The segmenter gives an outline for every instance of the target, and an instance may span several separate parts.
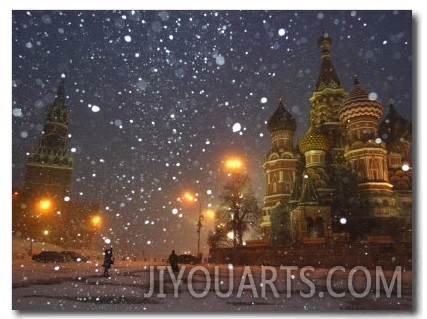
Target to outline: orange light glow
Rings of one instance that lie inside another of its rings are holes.
[[[98,216],[94,216],[92,219],[92,222],[94,226],[98,226],[99,225],[101,221],[101,217],[97,215]]]
[[[195,200],[195,196],[189,192],[185,192],[183,195],[183,197],[185,200],[193,202]]]
[[[51,206],[52,204],[50,200],[46,199],[39,201],[39,208],[43,210],[49,210],[47,209],[51,208]]]
[[[205,215],[208,217],[206,218],[213,219],[215,218],[215,213],[212,209],[208,209],[205,213]]]
[[[226,161],[226,167],[231,170],[234,171],[238,171],[242,169],[243,167],[243,163],[240,159],[236,158],[233,158]]]

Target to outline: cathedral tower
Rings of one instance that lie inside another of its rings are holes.
[[[389,112],[379,126],[379,137],[386,142],[388,153],[387,157],[389,170],[395,171],[403,168],[403,171],[407,172],[412,165],[410,149],[411,151],[412,135],[412,126],[411,122],[401,116],[396,110],[391,100],[389,107]],[[404,183],[398,183],[398,181],[392,181],[390,176],[390,180],[393,184],[395,189],[412,189],[410,180],[400,180]]]
[[[379,136],[386,144],[387,149],[388,171],[389,180],[392,185],[396,199],[396,213],[399,219],[399,223],[400,227],[399,231],[401,235],[400,241],[412,242],[412,162],[411,155],[412,133],[412,123],[400,115],[395,108],[391,100],[388,113],[379,126]]]
[[[285,108],[280,98],[278,107],[267,123],[267,127],[272,141],[272,147],[265,157],[263,167],[266,180],[266,194],[264,200],[263,215],[261,225],[267,238],[269,237],[271,222],[270,218],[272,207],[289,202],[295,182],[297,173],[301,168],[301,163],[294,145],[294,138],[296,127],[296,122],[293,116]]]
[[[378,131],[379,121],[383,115],[383,107],[379,101],[369,97],[367,92],[362,89],[357,76],[355,76],[353,87],[347,98],[343,102],[339,112],[340,120],[346,125],[347,139],[347,144],[345,150],[345,156],[350,168],[358,175],[358,183],[359,201],[362,208],[360,213],[368,216],[365,217],[385,217],[394,215],[394,199],[392,189],[393,185],[389,182],[386,143],[378,136]]]
[[[309,100],[311,104],[310,115],[310,126],[320,128],[322,132],[329,140],[331,144],[327,154],[327,160],[333,166],[343,163],[344,143],[344,127],[339,118],[338,113],[340,105],[343,100],[347,95],[336,72],[332,62],[331,48],[332,42],[331,38],[325,33],[318,39],[318,45],[321,51],[321,64],[318,79],[312,96]]]

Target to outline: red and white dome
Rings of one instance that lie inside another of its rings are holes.
[[[359,83],[357,76],[355,76],[354,86],[349,94],[343,101],[339,110],[339,118],[341,122],[345,123],[350,120],[354,118],[361,117],[372,117],[378,120],[383,117],[383,109],[382,105],[378,100],[370,98],[368,93],[362,89]]]

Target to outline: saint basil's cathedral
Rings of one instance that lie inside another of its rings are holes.
[[[267,126],[271,140],[271,148],[265,156],[263,166],[266,184],[264,203],[261,220],[262,238],[253,242],[273,246],[305,246],[313,244],[326,244],[361,241],[373,243],[412,242],[412,167],[411,158],[412,124],[398,113],[391,102],[385,115],[384,106],[363,88],[363,81],[355,74],[353,85],[349,92],[344,89],[332,63],[331,54],[332,39],[326,34],[318,39],[321,56],[320,73],[310,100],[310,120],[308,129],[296,143],[297,122],[280,99],[277,109],[268,121]]]

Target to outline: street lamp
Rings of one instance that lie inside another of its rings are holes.
[[[209,210],[205,211],[205,215],[210,219],[214,219],[215,217],[215,211],[211,209],[207,209]]]
[[[29,238],[30,243],[30,247],[28,253],[28,254],[31,258],[33,254],[33,240],[34,242],[33,238]]]
[[[239,236],[239,241],[243,240],[238,232],[238,227],[240,216],[240,201],[241,195],[238,188],[238,180],[240,172],[244,169],[244,163],[238,158],[234,157],[229,159],[225,162],[225,166],[231,176],[233,177],[232,182],[232,191],[231,195],[233,212],[232,219],[233,231],[232,236],[233,242],[233,246],[236,247],[238,238]]]
[[[225,164],[227,169],[233,172],[237,172],[241,171],[243,167],[243,163],[240,159],[236,158],[231,158],[227,160]]]
[[[98,215],[96,215],[92,217],[92,223],[94,227],[98,227],[100,225],[101,221],[101,217]]]
[[[198,201],[199,203],[198,217],[197,228],[198,239],[197,250],[197,258],[199,258],[200,254],[200,245],[201,231],[203,215],[202,214],[202,203],[200,198],[198,199],[197,200],[196,196],[189,192],[185,192],[183,195],[183,198],[188,201],[191,202],[193,202]]]
[[[45,230],[41,228],[46,226],[46,220],[44,220],[42,225],[42,218],[50,214],[53,209],[54,201],[47,197],[41,197],[43,198],[36,199],[33,203],[33,212],[29,216],[28,224],[29,222],[28,234],[30,237],[30,244],[38,239],[43,238],[44,231]],[[31,252],[33,247],[30,247]]]
[[[96,214],[90,216],[90,225],[89,225],[87,234],[88,238],[89,245],[91,249],[96,250],[96,239],[100,232],[101,225],[103,221],[101,215],[97,213],[94,213]]]
[[[49,210],[52,204],[50,200],[48,199],[44,199],[40,200],[39,204],[39,208],[43,211],[45,211]]]

